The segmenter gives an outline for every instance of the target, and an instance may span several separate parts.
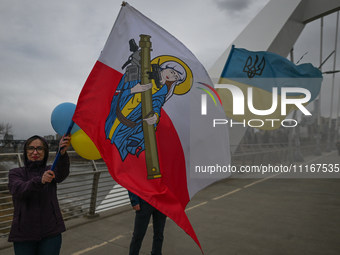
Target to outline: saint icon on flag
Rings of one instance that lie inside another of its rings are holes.
[[[153,125],[156,129],[161,117],[161,109],[166,101],[168,101],[174,94],[181,95],[187,93],[190,89],[192,85],[192,73],[189,67],[180,59],[172,56],[159,56],[150,61],[153,69],[149,74],[152,81],[152,87],[147,85],[141,85],[141,78],[140,51],[134,42],[133,38],[130,41],[130,48],[133,52],[129,57],[127,62],[122,67],[125,72],[117,87],[111,103],[111,110],[106,120],[105,127],[106,138],[110,140],[117,148],[123,162],[129,154],[138,156],[141,152],[145,150],[145,146],[142,121],[147,121],[149,125]],[[141,93],[147,88],[152,90],[152,101],[153,111],[149,113],[146,118],[142,119],[142,106]]]

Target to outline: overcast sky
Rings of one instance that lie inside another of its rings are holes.
[[[62,0],[57,1],[45,0],[28,1],[24,0],[2,0],[0,12],[0,123],[9,123],[13,125],[14,139],[25,139],[34,134],[45,135],[56,134],[51,125],[51,114],[54,108],[61,103],[68,102],[76,104],[80,92],[107,39],[121,6],[122,0],[81,0],[76,1]],[[129,4],[171,33],[192,51],[208,70],[217,59],[269,0],[174,0],[170,1],[138,0],[129,0]],[[304,53],[308,52],[300,63],[309,62],[318,67],[320,60],[319,48],[320,44],[320,20],[307,25],[295,46],[295,63]],[[334,50],[335,35],[336,13],[325,17],[324,32],[324,58]],[[331,79],[325,79],[323,96],[324,100],[322,113],[329,116],[329,112]],[[323,71],[333,69],[333,56],[324,66]],[[334,94],[338,95],[340,81],[339,73],[336,77],[336,88]],[[340,68],[338,60],[337,69]]]

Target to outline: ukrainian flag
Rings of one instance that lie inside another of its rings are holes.
[[[300,110],[304,110],[304,106],[315,99],[319,94],[323,78],[321,71],[309,63],[296,65],[287,59],[275,53],[261,51],[257,52],[252,52],[245,49],[237,48],[233,45],[220,79],[218,83],[222,85],[216,85],[217,91],[221,98],[226,115],[239,122],[252,123],[250,126],[265,130],[271,130],[279,128],[283,119],[293,110],[297,108],[290,99],[300,99],[301,105]],[[285,109],[281,109],[282,98],[286,98]],[[300,91],[310,91],[310,98]],[[221,84],[229,84],[228,88]]]

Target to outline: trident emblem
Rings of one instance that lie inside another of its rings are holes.
[[[249,79],[253,78],[256,74],[257,75],[261,76],[263,70],[265,66],[265,61],[264,56],[262,59],[260,63],[258,64],[259,59],[257,54],[256,57],[254,64],[253,63],[253,59],[249,56],[243,69],[243,72],[246,72]]]

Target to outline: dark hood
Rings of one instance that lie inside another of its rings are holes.
[[[27,144],[29,140],[34,139],[32,140],[39,139],[45,144],[45,145],[47,149],[45,152],[45,154],[44,158],[42,162],[43,165],[46,165],[47,163],[48,158],[49,154],[48,144],[46,140],[43,137],[36,135],[33,136],[27,139],[24,145],[24,150],[23,154],[24,164],[27,166],[28,161],[26,149]]]

